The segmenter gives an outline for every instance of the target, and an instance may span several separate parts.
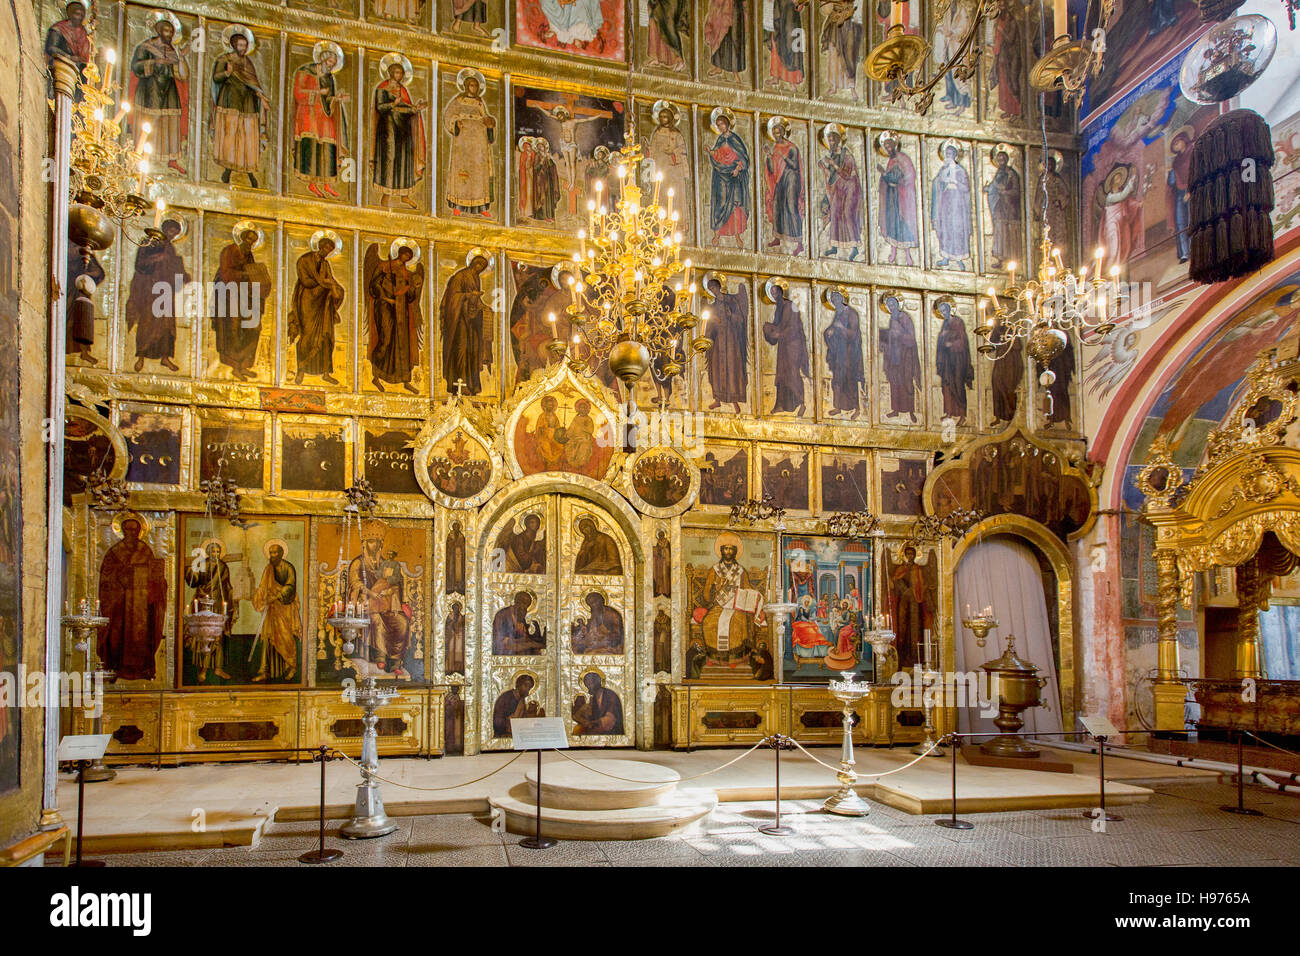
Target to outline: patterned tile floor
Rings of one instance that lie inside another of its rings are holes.
[[[1149,803],[1117,808],[1124,819],[1097,833],[1077,809],[971,814],[974,830],[949,830],[932,825],[937,816],[914,816],[875,804],[866,819],[838,818],[819,812],[817,800],[783,803],[783,819],[795,832],[785,838],[762,835],[757,828],[771,821],[771,803],[726,803],[695,827],[668,837],[638,841],[565,841],[543,852],[518,847],[518,836],[493,832],[488,820],[467,813],[397,818],[398,831],[380,840],[353,842],[336,839],[337,824],[327,830],[327,846],[340,847],[346,856],[330,866],[897,866],[1300,866],[1300,799],[1256,788],[1248,789],[1245,802],[1267,816],[1245,817],[1221,812],[1220,804],[1235,804],[1236,788],[1215,783],[1159,786]],[[258,846],[239,848],[104,855],[110,866],[299,866],[297,855],[316,845],[316,826],[309,823],[271,824]]]

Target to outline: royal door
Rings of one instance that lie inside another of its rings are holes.
[[[511,749],[510,717],[562,716],[573,746],[629,746],[634,743],[636,711],[634,652],[634,558],[626,536],[603,509],[577,497],[554,494],[529,499],[510,507],[488,532],[483,560],[480,642],[480,747],[485,750]]]

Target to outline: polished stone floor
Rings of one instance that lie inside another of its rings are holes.
[[[772,821],[772,803],[726,803],[694,828],[663,838],[638,841],[567,841],[543,851],[520,848],[517,836],[494,832],[487,818],[463,813],[399,817],[397,832],[376,840],[353,842],[335,838],[337,824],[327,830],[327,846],[342,848],[346,856],[329,866],[912,866],[1300,866],[1300,798],[1253,787],[1246,790],[1246,804],[1264,812],[1263,818],[1222,813],[1220,804],[1236,804],[1235,787],[1207,782],[1159,785],[1149,803],[1117,808],[1124,819],[1097,833],[1076,809],[969,814],[976,828],[963,832],[934,826],[936,815],[916,816],[874,803],[868,818],[838,818],[818,812],[818,800],[783,803],[783,819],[795,832],[787,837],[765,836],[756,829]],[[316,845],[316,826],[308,823],[272,824],[254,847],[101,855],[112,866],[300,866],[296,856]]]

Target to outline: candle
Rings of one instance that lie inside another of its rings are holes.
[[[101,616],[101,602],[97,599],[95,609],[95,616]]]
[[[166,209],[166,202],[162,199],[158,199],[155,205],[155,210],[154,225],[155,229],[160,228],[163,214]]]
[[[891,4],[890,13],[889,25],[891,29],[896,26],[902,29],[903,23],[904,3],[900,0],[892,0]]]
[[[1067,0],[1054,0],[1053,11],[1053,26],[1055,35],[1057,38],[1069,36],[1067,7]]]
[[[551,328],[551,334],[553,339],[557,339],[556,314],[553,312],[549,312],[548,318]]]

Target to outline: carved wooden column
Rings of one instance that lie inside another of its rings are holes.
[[[1260,572],[1257,555],[1236,568],[1236,588],[1238,600],[1237,629],[1233,676],[1237,678],[1259,678],[1261,674],[1259,664],[1259,613],[1265,605],[1269,586],[1268,578]]]
[[[1168,548],[1158,548],[1155,553],[1157,569],[1158,603],[1157,677],[1153,682],[1155,730],[1166,732],[1182,732],[1185,726],[1184,711],[1185,687],[1179,680],[1179,663],[1177,610],[1179,591],[1177,556],[1175,550]]]

